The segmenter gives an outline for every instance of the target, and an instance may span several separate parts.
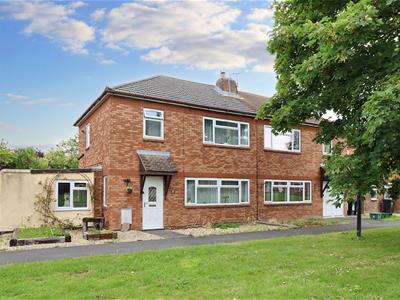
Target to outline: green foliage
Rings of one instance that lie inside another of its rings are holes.
[[[10,165],[13,161],[13,153],[9,148],[7,144],[4,140],[0,140],[0,166],[6,166]]]
[[[23,227],[18,229],[18,238],[43,238],[60,236],[64,236],[66,233],[63,229],[59,227],[54,227],[42,226],[40,227]]]
[[[26,147],[28,148],[24,148],[16,149],[14,152],[14,158],[13,165],[18,169],[41,169],[48,168],[48,162],[46,158],[40,157],[39,157],[37,152],[34,148],[30,147]]]
[[[225,229],[232,228],[239,228],[240,226],[240,224],[234,223],[222,223],[218,224],[213,224],[212,227],[213,228]]]
[[[37,150],[31,147],[21,148],[14,150],[10,149],[5,141],[0,140],[0,166],[21,169],[41,169],[50,168],[54,169],[77,168],[78,166],[78,155],[79,147],[77,134],[75,136],[58,144],[55,149],[51,149],[48,153],[44,154]]]
[[[278,76],[277,91],[270,102],[265,104],[259,109],[258,118],[272,117],[272,125],[275,131],[286,131],[290,125],[303,123],[307,119],[320,119],[326,113],[332,111],[338,116],[337,120],[322,120],[316,141],[320,143],[328,143],[333,139],[345,141],[336,145],[334,154],[327,159],[326,164],[327,174],[331,179],[330,187],[334,196],[344,195],[348,199],[353,199],[356,194],[364,195],[370,191],[373,184],[381,189],[386,182],[391,180],[400,170],[400,61],[400,16],[400,1],[377,1],[373,0],[349,1],[313,1],[290,0],[275,2],[274,28],[267,49],[276,55],[275,68]]]

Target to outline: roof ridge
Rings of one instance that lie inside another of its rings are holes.
[[[107,87],[111,89],[116,89],[129,84],[141,82],[153,79],[158,77],[162,77],[164,75],[155,75],[142,79],[138,80],[130,81],[120,84],[113,86]]]

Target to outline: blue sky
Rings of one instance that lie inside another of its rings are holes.
[[[272,12],[269,8],[269,2],[264,1],[206,2],[127,2],[115,1],[65,2],[12,1],[0,3],[0,111],[0,139],[5,139],[11,146],[33,145],[45,148],[73,135],[76,131],[72,124],[105,87],[158,74],[164,74],[199,82],[214,83],[221,69],[227,73],[240,72],[238,89],[270,96],[274,93],[275,77],[273,70],[273,57],[265,51],[267,37],[272,25]]]

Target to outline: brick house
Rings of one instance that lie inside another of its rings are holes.
[[[310,120],[286,134],[273,135],[268,120],[255,120],[257,108],[268,99],[264,96],[238,91],[236,82],[221,74],[215,85],[197,83],[165,76],[158,76],[105,89],[102,93],[74,124],[79,127],[80,154],[79,167],[102,166],[102,173],[96,176],[96,189],[102,197],[96,197],[94,208],[96,215],[105,217],[108,229],[120,229],[122,223],[131,223],[133,229],[150,229],[192,226],[210,223],[243,222],[254,220],[286,220],[309,216],[343,216],[344,207],[336,208],[329,201],[329,192],[322,193],[325,184],[319,168],[323,154],[329,150],[312,141],[318,129],[318,122]]]

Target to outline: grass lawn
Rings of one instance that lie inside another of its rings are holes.
[[[400,292],[399,276],[400,272],[400,228],[364,230],[364,239],[356,241],[354,232],[338,233],[315,236],[302,236],[268,240],[161,250],[130,254],[102,256],[37,263],[12,265],[0,267],[0,298],[95,299],[147,298],[192,299],[246,299],[253,298],[286,299],[398,299]]]
[[[384,221],[396,221],[400,220],[400,216],[395,214],[393,214],[393,215],[387,218],[381,219]]]
[[[300,219],[293,221],[293,225],[301,227],[320,226],[334,225],[343,224],[347,224],[351,223],[347,220],[339,219],[332,219],[326,218],[326,219],[319,217],[309,217],[301,219]]]
[[[62,236],[66,233],[65,232],[64,230],[58,227],[48,227],[42,226],[44,227],[27,227],[19,228],[18,231],[18,238],[39,238],[43,237],[44,238],[49,237]]]

